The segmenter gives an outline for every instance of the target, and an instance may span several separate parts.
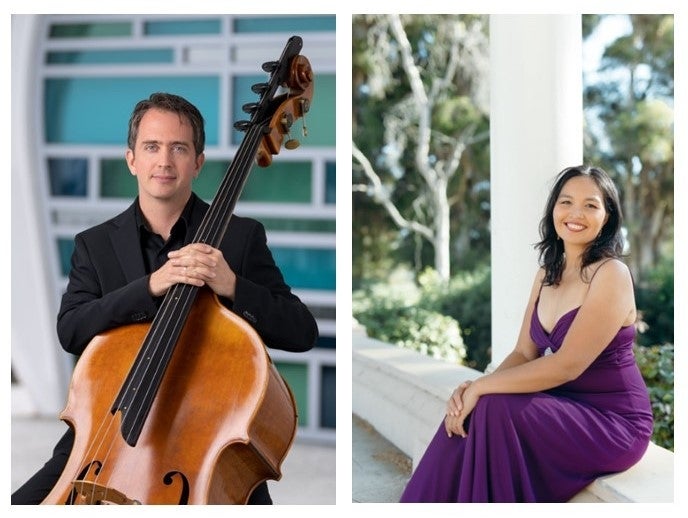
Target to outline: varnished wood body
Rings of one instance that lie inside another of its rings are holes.
[[[291,392],[272,363],[259,336],[247,323],[223,306],[209,290],[202,288],[193,307],[136,446],[128,446],[120,434],[120,414],[111,415],[110,409],[150,327],[145,324],[126,326],[109,331],[93,339],[75,367],[66,408],[60,416],[75,430],[75,443],[65,470],[44,504],[68,504],[75,479],[81,478],[115,490],[134,503],[151,504],[216,504],[245,503],[254,487],[264,480],[281,478],[280,466],[292,444],[297,426],[295,403]],[[87,468],[94,461],[100,464],[99,473],[96,467]]]

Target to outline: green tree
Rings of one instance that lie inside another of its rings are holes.
[[[637,279],[641,279],[657,265],[673,235],[673,173],[674,169],[673,116],[674,83],[673,78],[673,15],[630,15],[626,17],[630,32],[615,39],[605,48],[597,80],[590,82],[586,89],[586,131],[585,154],[589,161],[604,164],[620,186],[630,249],[629,263]],[[585,34],[592,34],[604,20],[604,16],[584,17]]]
[[[487,63],[487,18],[482,16],[410,15],[360,15],[353,18],[353,166],[354,250],[365,249],[371,240],[366,234],[374,230],[367,224],[374,209],[371,200],[387,212],[388,222],[381,232],[386,239],[396,226],[397,237],[391,248],[398,250],[412,249],[410,261],[418,272],[429,262],[446,282],[450,276],[451,257],[459,255],[477,241],[487,242],[489,159],[487,149],[488,136]],[[355,254],[354,263],[367,254]],[[354,271],[364,271],[354,265]]]

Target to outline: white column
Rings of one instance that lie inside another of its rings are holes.
[[[490,16],[490,49],[491,203],[492,299],[492,366],[497,366],[513,348],[518,335],[532,281],[537,268],[537,251],[532,247],[539,239],[538,227],[553,177],[564,167],[583,163],[582,68],[581,15],[504,15]]]
[[[39,17],[35,15],[12,15],[12,106],[11,223],[12,232],[11,243],[11,341],[12,367],[20,382],[18,390],[12,392],[12,414],[27,412],[55,416],[64,407],[68,379],[65,360],[66,353],[62,352],[56,336],[56,311],[50,273],[51,267],[46,256],[47,247],[56,245],[46,241],[42,223],[44,217],[41,192],[37,187],[38,162],[34,150],[35,144],[41,137],[36,120],[42,108],[35,103],[38,98],[37,55],[36,49],[38,34]]]

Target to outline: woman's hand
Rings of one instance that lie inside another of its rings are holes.
[[[477,392],[470,381],[461,384],[452,394],[447,406],[447,414],[445,418],[445,429],[450,438],[454,435],[458,435],[465,438],[467,434],[464,428],[465,420],[472,411],[477,403],[479,396]]]
[[[463,399],[463,394],[466,389],[472,382],[471,380],[467,380],[458,386],[453,392],[450,398],[447,403],[446,414],[450,416],[458,416],[462,410],[463,404],[462,397]]]

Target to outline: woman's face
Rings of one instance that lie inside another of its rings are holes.
[[[553,211],[553,220],[557,235],[567,244],[585,247],[597,238],[608,219],[608,214],[605,208],[604,196],[594,180],[587,176],[578,176],[570,179],[563,186],[555,203]]]

